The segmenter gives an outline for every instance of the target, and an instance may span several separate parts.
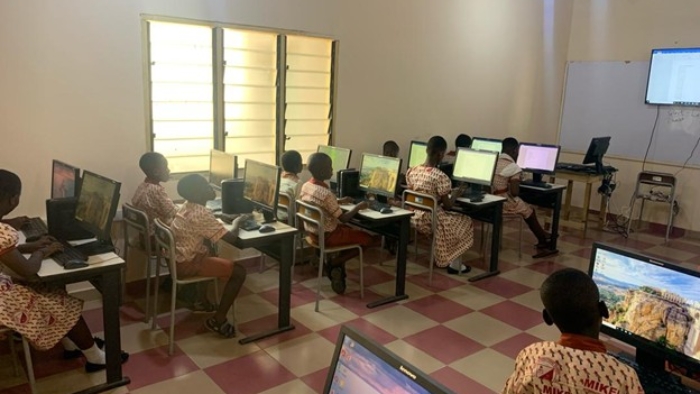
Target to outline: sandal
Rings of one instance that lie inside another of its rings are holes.
[[[198,301],[193,303],[190,309],[191,309],[193,313],[197,314],[198,313],[211,313],[216,312],[218,306],[207,301],[206,302],[202,301]]]
[[[221,322],[223,323],[218,323],[214,317],[213,317],[206,320],[205,323],[206,328],[210,331],[218,334],[226,338],[232,338],[236,336],[236,332],[234,327],[227,321]]]

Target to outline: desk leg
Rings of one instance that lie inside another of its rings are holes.
[[[571,203],[573,191],[573,180],[567,180],[566,196],[564,212],[564,217],[565,221],[570,219],[571,207]]]
[[[292,266],[294,248],[294,236],[286,237],[280,241],[280,263],[278,305],[278,328],[243,338],[239,340],[239,344],[246,344],[291,330],[295,328],[291,323],[290,313],[291,305]]]
[[[556,193],[555,202],[552,215],[553,217],[551,233],[551,239],[552,249],[556,251],[557,249],[557,243],[559,232],[558,233],[562,204],[562,193]]]
[[[607,221],[607,201],[609,197],[605,195],[601,195],[599,211],[600,212],[599,216],[600,228],[601,230],[604,229]]]
[[[499,274],[498,265],[499,253],[501,238],[503,204],[498,204],[491,209],[493,209],[492,220],[492,226],[491,253],[488,271],[482,274],[474,276],[468,279],[469,282],[475,282]]]
[[[583,237],[585,239],[588,226],[588,217],[590,208],[590,204],[592,188],[592,184],[587,182],[586,184],[584,197],[582,218],[583,222]]]
[[[407,247],[410,235],[410,217],[405,217],[400,223],[399,242],[398,244],[397,257],[396,282],[395,295],[378,300],[367,304],[367,308],[374,308],[386,304],[406,299],[408,299],[408,295],[405,294],[406,264],[407,264]]]

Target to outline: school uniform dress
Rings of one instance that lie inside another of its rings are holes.
[[[147,214],[151,228],[151,235],[154,231],[154,219],[158,218],[166,224],[170,224],[176,213],[177,207],[167,194],[163,185],[144,182],[137,187],[131,202],[133,206]]]
[[[521,351],[516,359],[514,371],[505,384],[502,394],[528,394],[551,393],[586,394],[596,393],[639,394],[644,393],[635,371],[606,353],[605,345],[597,339],[571,334],[563,334],[559,342],[541,342],[530,345]]]
[[[435,264],[439,267],[447,267],[449,263],[462,255],[472,247],[474,238],[471,218],[459,213],[445,211],[440,205],[436,209],[437,220],[436,233],[431,235],[435,238]],[[448,176],[437,168],[420,165],[409,169],[406,175],[407,184],[410,190],[432,195],[438,198],[451,193],[451,181]],[[430,214],[424,211],[416,210],[414,215],[411,219],[412,224],[421,234],[430,235],[432,231]]]
[[[334,247],[355,244],[366,246],[372,244],[372,238],[369,234],[365,232],[340,223],[339,218],[343,213],[337,201],[336,197],[332,192],[326,183],[312,178],[311,180],[303,184],[300,194],[300,199],[304,201],[320,207],[324,213],[324,221],[323,225],[324,233],[325,246],[330,247]],[[318,235],[316,229],[304,223],[304,227],[313,243],[318,244]]]
[[[47,350],[56,345],[72,328],[78,321],[82,313],[83,301],[68,295],[63,289],[53,288],[39,284],[28,284],[10,277],[4,266],[0,265],[0,324],[22,334],[37,350]],[[10,252],[17,247],[19,238],[16,230],[7,224],[0,223],[0,255]]]
[[[509,154],[501,153],[497,162],[492,188],[493,194],[502,196],[507,198],[503,205],[503,213],[510,214],[517,214],[527,219],[533,213],[533,209],[524,201],[518,197],[509,196],[509,184],[512,179],[520,179],[523,170],[518,166],[513,158]]]

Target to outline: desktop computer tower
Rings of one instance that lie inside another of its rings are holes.
[[[68,241],[95,238],[92,233],[82,228],[75,219],[75,214],[77,203],[77,198],[60,198],[56,199],[50,199],[46,200],[47,225],[49,234],[60,240]]]
[[[348,170],[343,170],[338,173],[338,197],[342,198],[347,196],[352,197],[358,197],[360,193],[359,186],[359,171],[352,169],[346,169]]]
[[[221,184],[222,214],[233,214],[250,213],[253,211],[253,207],[252,203],[243,197],[244,182],[243,179],[235,179],[231,180],[224,180]]]

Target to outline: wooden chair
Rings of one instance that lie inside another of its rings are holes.
[[[431,218],[431,245],[429,267],[429,285],[432,285],[433,268],[434,264],[435,234],[437,222],[437,215],[436,211],[438,204],[436,197],[428,194],[422,193],[408,189],[405,189],[402,196],[402,208],[406,209],[410,208],[414,210],[422,211]],[[418,255],[418,233],[417,228],[414,227],[414,243],[416,260]]]
[[[319,307],[321,284],[323,273],[323,268],[326,255],[329,254],[357,248],[359,252],[360,272],[360,297],[364,299],[364,283],[363,260],[363,253],[361,245],[356,244],[334,247],[325,247],[325,235],[323,223],[325,223],[323,211],[318,207],[309,203],[300,200],[296,200],[296,207],[297,227],[306,233],[311,232],[316,233],[318,237],[318,243],[314,242],[310,237],[306,237],[307,243],[312,247],[319,250],[320,256],[315,311],[319,312]],[[309,232],[308,227],[314,230]],[[303,230],[304,226],[307,230]]]
[[[177,275],[177,264],[175,254],[175,242],[171,229],[158,219],[155,219],[155,234],[156,244],[159,250],[156,254],[157,258],[156,273],[156,278],[158,278],[158,273],[161,259],[165,259],[170,270],[172,286],[171,291],[170,325],[169,332],[169,355],[173,355],[174,343],[175,315],[176,298],[178,286],[188,284],[209,281],[214,281],[215,297],[219,301],[218,281],[218,277],[211,277],[197,276],[181,279]],[[154,297],[157,306],[158,291],[156,291]],[[156,290],[158,282],[156,279]],[[156,316],[154,312],[154,321]]]
[[[21,336],[24,355],[27,371],[27,376],[31,392],[33,394],[37,393],[36,383],[33,366],[30,348],[28,342],[24,336]],[[13,335],[14,331],[11,329],[0,325],[0,335],[7,335],[14,369],[16,376],[19,376],[20,372],[19,366],[17,362],[15,342]]]

